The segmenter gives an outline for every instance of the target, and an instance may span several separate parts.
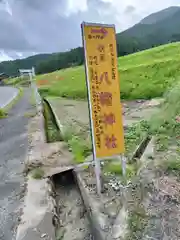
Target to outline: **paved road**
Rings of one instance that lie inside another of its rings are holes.
[[[19,90],[15,88],[6,86],[2,87],[0,87],[0,108],[2,108],[10,102],[11,102],[12,99],[17,95]]]
[[[23,163],[27,149],[28,140],[27,139],[27,130],[28,118],[23,115],[32,108],[29,102],[30,96],[30,92],[26,89],[23,96],[19,101],[10,111],[7,119],[1,119],[0,122],[0,240],[10,240],[14,239],[13,235],[13,229],[15,225],[16,227],[18,213],[16,212],[21,200],[20,199],[20,194],[21,188],[20,186],[23,182],[22,170],[23,168]]]

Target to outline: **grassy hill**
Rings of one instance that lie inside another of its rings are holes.
[[[121,93],[121,98],[126,99],[148,99],[154,97],[161,97],[167,88],[174,84],[179,80],[180,72],[179,73],[180,65],[180,42],[174,43],[165,45],[119,58],[118,61],[118,66],[120,79]],[[40,91],[43,95],[54,96],[58,96],[75,99],[86,99],[86,88],[84,66],[69,68],[51,73],[37,76],[37,80],[39,87]]]

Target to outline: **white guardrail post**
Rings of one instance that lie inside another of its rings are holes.
[[[40,94],[39,94],[37,86],[35,80],[36,75],[35,74],[35,70],[33,66],[32,69],[32,77],[34,78],[34,82],[32,79],[34,91],[36,101],[36,105],[37,111],[38,113],[40,109],[38,108],[41,108],[42,104],[42,102]]]

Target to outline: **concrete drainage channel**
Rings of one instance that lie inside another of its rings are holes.
[[[58,173],[50,177],[51,181],[53,185],[54,193],[54,198],[56,203],[55,212],[56,212],[54,220],[56,240],[62,240],[60,239],[67,240],[71,239],[74,240],[84,240],[88,239],[101,240],[105,239],[109,240],[116,239],[123,239],[123,233],[126,220],[127,214],[123,213],[124,209],[123,207],[117,215],[113,224],[110,223],[108,219],[107,214],[102,214],[98,209],[98,204],[94,199],[91,194],[87,189],[86,184],[82,176],[81,172],[84,169],[80,167],[76,167],[64,172]],[[151,138],[147,135],[139,145],[135,151],[132,156],[132,160],[137,158],[141,158],[145,152],[147,147],[151,141]],[[50,103],[49,106],[54,115],[54,119],[55,119],[59,129],[63,126],[60,126],[56,115],[53,111]]]
[[[27,184],[27,188],[23,210],[23,214],[21,218],[21,222],[18,227],[16,240],[38,240],[42,239],[47,240],[89,240],[87,239],[102,240],[123,239],[124,225],[126,228],[126,223],[127,213],[124,212],[123,206],[117,215],[109,204],[114,200],[113,206],[118,207],[118,210],[121,205],[121,195],[116,196],[113,192],[108,191],[110,195],[105,196],[105,194],[99,199],[94,192],[94,176],[91,180],[91,170],[87,177],[82,166],[71,167],[68,171],[56,165],[52,165],[53,173],[51,174],[46,174],[44,178],[40,179],[33,179],[28,173]],[[29,151],[29,157],[28,164],[35,166],[37,168],[48,163],[52,164],[53,149],[57,144],[46,143],[43,130],[43,116],[41,114],[34,119],[33,126],[35,132],[34,137],[31,137],[31,145]],[[149,137],[142,142],[133,155],[136,157],[141,157],[145,151],[150,142],[151,142]],[[60,156],[57,160],[62,161],[64,157]],[[106,212],[106,205],[109,210]],[[45,155],[41,156],[40,152]],[[45,162],[49,158],[49,162]]]
[[[55,194],[56,208],[56,212],[57,216],[55,222],[56,240],[62,240],[60,239],[67,240],[71,239],[73,240],[78,239],[87,240],[94,239],[94,238],[91,232],[87,214],[82,197],[81,196],[80,190],[77,184],[75,176],[76,174],[74,170],[68,170],[68,171],[61,173],[56,174],[51,177],[51,180],[53,183]]]
[[[72,166],[69,170],[59,169],[57,171],[55,166],[52,167],[56,170],[53,174],[45,174],[43,178],[35,179],[33,176],[33,171],[29,170],[26,177],[26,186],[24,201],[22,208],[22,213],[21,220],[17,229],[16,240],[38,240],[42,239],[47,240],[67,240],[72,239],[81,240],[95,239],[92,235],[86,210],[83,200],[81,196],[81,192],[76,181],[76,174]],[[33,166],[33,169],[41,169],[42,163],[46,165],[45,161],[49,156],[52,162],[51,156],[55,153],[49,149],[49,154],[46,153],[42,156],[43,148],[48,149],[53,148],[53,144],[47,144],[43,135],[42,123],[43,117],[41,116],[35,116],[34,123],[32,120],[33,130],[36,133],[31,138],[31,143],[29,147],[29,151],[26,162],[27,166]],[[58,171],[65,171],[59,173]]]

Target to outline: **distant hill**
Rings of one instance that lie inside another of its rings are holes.
[[[159,21],[165,20],[165,19],[170,17],[171,16],[172,16],[177,12],[180,10],[180,7],[174,6],[167,8],[163,10],[159,11],[155,13],[153,13],[146,17],[139,22],[142,24],[153,24]]]
[[[50,56],[52,56],[52,54],[39,54],[37,55],[28,57],[24,59],[20,59],[9,61],[5,61],[0,63],[0,73],[3,72],[11,76],[15,76],[19,75],[18,70],[18,69],[22,68],[21,69],[31,68],[32,66],[36,66],[41,62],[46,60],[49,59]]]
[[[138,42],[141,44],[141,50],[144,49],[150,48],[154,46],[157,46],[171,42],[179,41],[180,39],[180,7],[172,7],[153,14],[145,18],[139,23],[135,25],[127,30],[119,34],[118,35],[119,40],[121,37],[130,38],[134,38]]]
[[[180,41],[180,7],[171,7],[152,14],[148,16],[143,19],[137,24],[123,32],[117,34],[117,44],[118,56],[123,56],[132,53],[147,49],[168,43]],[[38,73],[46,73],[65,68],[72,66],[81,65],[84,60],[82,47],[77,48],[72,50],[64,53],[42,54],[37,55],[24,59],[12,61],[8,61],[0,63],[0,72],[4,72],[12,76],[18,74],[18,68],[29,68],[35,66]]]

